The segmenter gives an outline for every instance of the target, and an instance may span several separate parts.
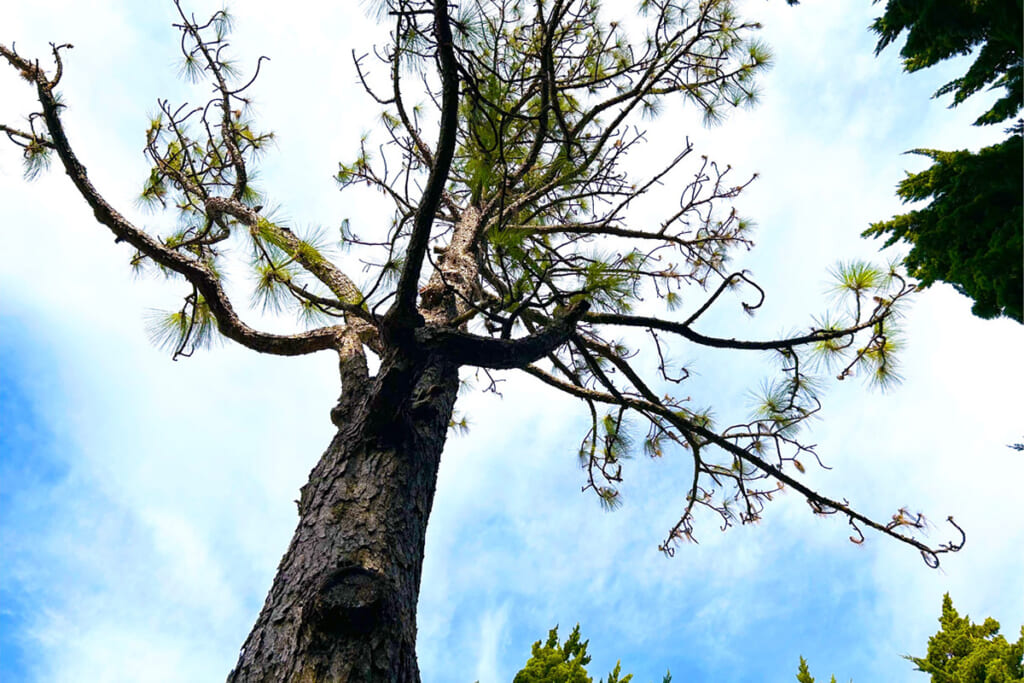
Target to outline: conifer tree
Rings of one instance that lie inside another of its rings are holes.
[[[341,392],[329,416],[338,430],[298,496],[298,527],[229,681],[419,680],[415,651],[416,613],[425,538],[439,464],[464,369],[523,372],[544,387],[576,397],[589,420],[579,451],[586,486],[606,508],[618,506],[625,457],[683,458],[690,468],[679,518],[659,547],[669,555],[694,538],[702,512],[722,528],[759,521],[768,502],[785,490],[805,499],[813,513],[846,518],[858,543],[869,528],[917,549],[931,566],[964,542],[925,543],[925,517],[901,507],[889,520],[875,520],[843,499],[814,490],[799,477],[817,453],[799,431],[821,408],[815,361],[845,379],[856,371],[882,385],[895,379],[899,312],[914,288],[894,269],[848,263],[837,270],[841,305],[794,334],[750,341],[709,329],[707,313],[741,297],[743,311],[754,314],[766,296],[749,272],[729,269],[730,253],[750,246],[750,223],[731,204],[750,181],[681,140],[658,142],[679,147],[660,168],[634,169],[627,156],[647,141],[640,123],[675,98],[688,103],[710,123],[757,98],[756,80],[771,56],[728,0],[643,0],[632,32],[607,18],[595,0],[386,0],[378,10],[392,26],[390,43],[375,50],[381,63],[355,62],[366,92],[381,105],[380,130],[335,175],[346,194],[369,188],[393,202],[394,214],[365,229],[302,233],[263,209],[282,200],[253,181],[272,135],[259,127],[249,107],[262,59],[247,72],[229,58],[230,15],[222,10],[202,22],[178,5],[184,75],[200,83],[198,105],[159,101],[142,143],[151,168],[142,185],[141,202],[177,217],[174,230],[157,235],[111,204],[93,182],[64,125],[72,113],[57,87],[74,75],[66,44],[54,44],[47,61],[0,44],[0,57],[34,90],[39,106],[22,124],[2,124],[2,132],[21,150],[29,179],[56,160],[100,223],[127,249],[132,267],[165,277],[182,291],[181,307],[158,322],[153,338],[176,358],[187,357],[219,336],[258,352],[287,356],[326,352],[338,355]],[[672,358],[682,345],[772,354],[779,362],[752,416],[738,424],[717,424],[711,406],[691,400],[686,383],[690,369]],[[655,186],[672,183],[679,198],[656,224],[634,217]],[[252,307],[269,312],[293,309],[301,322],[291,334],[270,333],[249,322]],[[224,274],[252,265],[252,301],[240,303],[229,296]],[[372,267],[362,280],[332,256],[331,247],[351,249]]]
[[[935,162],[928,170],[909,175],[898,184],[897,194],[906,202],[930,201],[929,205],[872,225],[864,236],[887,236],[885,247],[900,241],[911,248],[905,260],[909,273],[927,287],[938,280],[947,282],[975,301],[971,312],[982,318],[1005,316],[1024,323],[1024,171],[1022,137],[1024,125],[1019,117],[1006,131],[1010,135],[1002,142],[974,152],[915,149],[912,153],[929,157]],[[876,55],[907,32],[906,41],[900,52],[907,73],[927,68],[954,57],[974,53],[975,59],[964,75],[940,87],[934,97],[952,95],[952,108],[983,90],[1001,89],[1001,97],[973,123],[979,126],[1000,124],[1016,118],[1024,101],[1024,31],[1021,0],[969,0],[904,2],[889,0],[884,13],[871,27],[879,36]]]
[[[593,683],[593,678],[587,675],[586,667],[592,659],[587,652],[589,641],[582,641],[578,623],[563,644],[559,644],[557,626],[550,631],[547,639],[542,647],[540,640],[534,643],[531,650],[531,657],[513,679],[513,683]],[[628,683],[633,680],[632,674],[623,674],[620,660],[606,678],[600,679],[600,683]],[[671,683],[671,673],[666,673],[662,683]]]
[[[1024,624],[1020,630],[1020,638],[1013,644],[1000,634],[1000,624],[990,617],[980,624],[971,623],[969,616],[960,617],[948,593],[943,598],[941,615],[939,621],[941,628],[935,635],[929,638],[926,657],[905,657],[916,665],[918,671],[930,674],[932,683],[1019,683],[1024,681]]]
[[[815,678],[810,673],[807,661],[801,656],[798,671],[796,677],[798,683],[815,683]],[[830,683],[837,683],[834,675],[830,678]]]
[[[541,647],[541,641],[537,641],[533,644],[530,658],[513,679],[513,683],[592,683],[592,678],[587,675],[586,667],[592,659],[587,653],[589,641],[582,641],[578,623],[563,644],[559,643],[557,626],[550,631],[546,643]],[[627,676],[625,682],[632,677]]]
[[[916,665],[916,670],[930,675],[931,683],[1024,683],[1024,624],[1021,628],[1021,636],[1016,643],[1010,643],[999,632],[1000,624],[990,617],[981,624],[973,624],[968,617],[960,618],[948,593],[943,596],[942,610],[939,620],[941,628],[937,633],[929,638],[926,657],[904,656]],[[815,683],[805,659],[801,657],[796,679],[801,683]]]

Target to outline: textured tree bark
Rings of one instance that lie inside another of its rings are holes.
[[[464,311],[466,301],[475,300],[477,278],[474,236],[478,233],[479,213],[470,207],[465,212],[427,285],[421,291],[421,304],[412,321],[390,313],[375,330],[351,319],[339,350],[343,394],[330,416],[339,430],[303,488],[299,502],[299,523],[264,605],[227,682],[373,682],[419,683],[416,655],[416,612],[424,552],[425,534],[435,492],[437,472],[459,386],[457,354],[417,338],[423,324],[443,327]],[[369,377],[362,345],[374,341],[383,357],[380,372]]]
[[[328,682],[365,681],[419,682],[416,652],[416,613],[427,524],[432,505],[439,462],[458,388],[457,367],[438,358],[408,359],[397,354],[386,360],[376,378],[347,383],[342,399],[331,417],[340,428],[300,493],[298,527],[278,571],[262,611],[243,647],[237,666],[228,677],[229,683],[248,681]]]

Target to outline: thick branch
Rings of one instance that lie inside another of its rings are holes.
[[[43,71],[37,67],[32,66],[32,73],[46,124],[54,146],[67,174],[92,210],[98,222],[104,225],[120,240],[127,242],[158,264],[182,275],[195,285],[206,301],[218,324],[218,328],[224,336],[259,352],[281,355],[300,355],[337,347],[340,327],[327,327],[293,335],[276,335],[258,331],[243,323],[233,308],[216,275],[202,262],[166,247],[158,241],[133,225],[104,199],[90,181],[85,168],[74,153],[68,140],[59,115],[60,104],[56,100],[52,89],[55,83],[47,80]],[[31,65],[1,45],[0,52],[11,64],[26,72],[25,65]]]
[[[433,165],[415,215],[404,267],[397,287],[395,304],[387,317],[402,327],[414,317],[419,278],[429,241],[432,225],[447,182],[457,141],[458,121],[459,80],[448,11],[448,0],[434,0],[434,26],[439,68],[442,80],[442,97],[440,131]]]
[[[577,323],[589,307],[588,302],[579,302],[569,309],[565,315],[536,333],[516,340],[497,339],[464,333],[450,328],[425,327],[416,331],[416,338],[425,346],[447,357],[454,363],[492,369],[522,368],[551,353],[571,338]]]

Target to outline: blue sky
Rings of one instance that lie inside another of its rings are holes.
[[[1004,446],[1022,436],[1020,325],[972,319],[967,300],[939,285],[920,296],[908,316],[903,385],[883,395],[850,381],[832,386],[812,436],[832,471],[809,469],[807,480],[883,518],[905,503],[939,520],[952,513],[970,534],[966,550],[929,571],[914,552],[876,536],[856,547],[839,521],[815,519],[795,496],[774,503],[759,526],[720,533],[709,520],[698,531],[701,542],[666,560],[655,547],[678,515],[688,473],[682,459],[628,462],[622,510],[607,514],[578,490],[584,479],[574,458],[585,414],[573,402],[511,377],[502,400],[478,394],[461,399],[473,428],[447,445],[428,537],[419,619],[419,655],[424,681],[508,681],[551,626],[581,624],[595,658],[590,673],[603,676],[619,658],[638,681],[659,680],[667,667],[678,681],[791,681],[801,653],[818,675],[865,681],[919,681],[900,654],[923,652],[947,590],[962,613],[996,617],[1012,635],[1024,620],[1024,518],[1016,507],[1024,459]],[[96,226],[60,171],[26,186],[15,149],[0,149],[0,216],[6,255],[0,277],[0,681],[194,681],[223,679],[255,617],[296,521],[293,499],[331,434],[328,412],[337,393],[335,361],[327,355],[298,359],[267,358],[227,346],[175,363],[147,342],[144,321],[149,309],[173,306],[179,294],[166,283],[135,280],[126,265],[130,253]],[[866,26],[878,8],[866,3],[807,1],[795,10],[776,0],[749,3],[777,57],[758,109],[736,113],[719,129],[702,129],[690,111],[671,109],[651,125],[652,156],[688,134],[699,151],[760,177],[739,204],[759,225],[756,250],[741,257],[770,295],[753,321],[722,313],[705,330],[727,336],[765,336],[806,324],[826,304],[827,268],[840,258],[875,257],[876,246],[857,237],[867,224],[901,209],[891,191],[904,171],[923,167],[906,149],[977,147],[998,139],[998,132],[969,128],[983,102],[952,112],[927,97],[956,71],[904,76],[892,51],[875,60]],[[349,50],[368,51],[381,32],[356,9],[252,1],[235,6],[237,53],[245,59],[270,54],[258,91],[261,119],[280,136],[264,167],[264,182],[296,225],[335,224],[341,216],[366,229],[383,219],[372,199],[340,197],[329,177],[376,116],[355,85]],[[64,78],[70,135],[99,187],[129,215],[146,170],[140,151],[147,116],[158,96],[183,100],[186,87],[176,80],[170,7],[124,0],[84,4],[54,0],[44,12],[25,2],[6,9],[0,41],[43,56],[47,40],[74,42]],[[763,357],[679,350],[699,371],[688,390],[723,417],[748,411],[746,392],[770,371]],[[0,120],[11,123],[29,111],[29,89],[11,73],[0,72]]]

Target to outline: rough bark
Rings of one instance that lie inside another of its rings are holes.
[[[397,353],[387,359],[378,375],[359,384],[350,381],[332,418],[340,428],[300,493],[298,525],[258,620],[243,647],[238,663],[227,679],[230,683],[246,681],[378,681],[417,682],[419,677],[415,652],[416,616],[426,528],[432,504],[439,462],[458,388],[457,367],[438,357],[413,358]]]
[[[330,416],[339,430],[303,488],[299,502],[299,523],[260,615],[244,645],[228,683],[276,681],[303,682],[420,681],[415,651],[417,606],[426,530],[433,500],[439,463],[458,389],[458,367],[466,361],[450,348],[480,342],[470,335],[452,341],[443,332],[476,295],[477,279],[474,237],[479,233],[479,212],[466,208],[424,289],[413,328],[399,315],[382,322],[379,338],[373,329],[360,327],[358,318],[349,321],[350,332],[339,349],[343,394]],[[511,356],[526,364],[564,341],[578,315],[567,322],[518,347],[484,348],[478,354],[483,365],[498,367]],[[378,375],[370,378],[361,345],[365,343],[384,355]]]

